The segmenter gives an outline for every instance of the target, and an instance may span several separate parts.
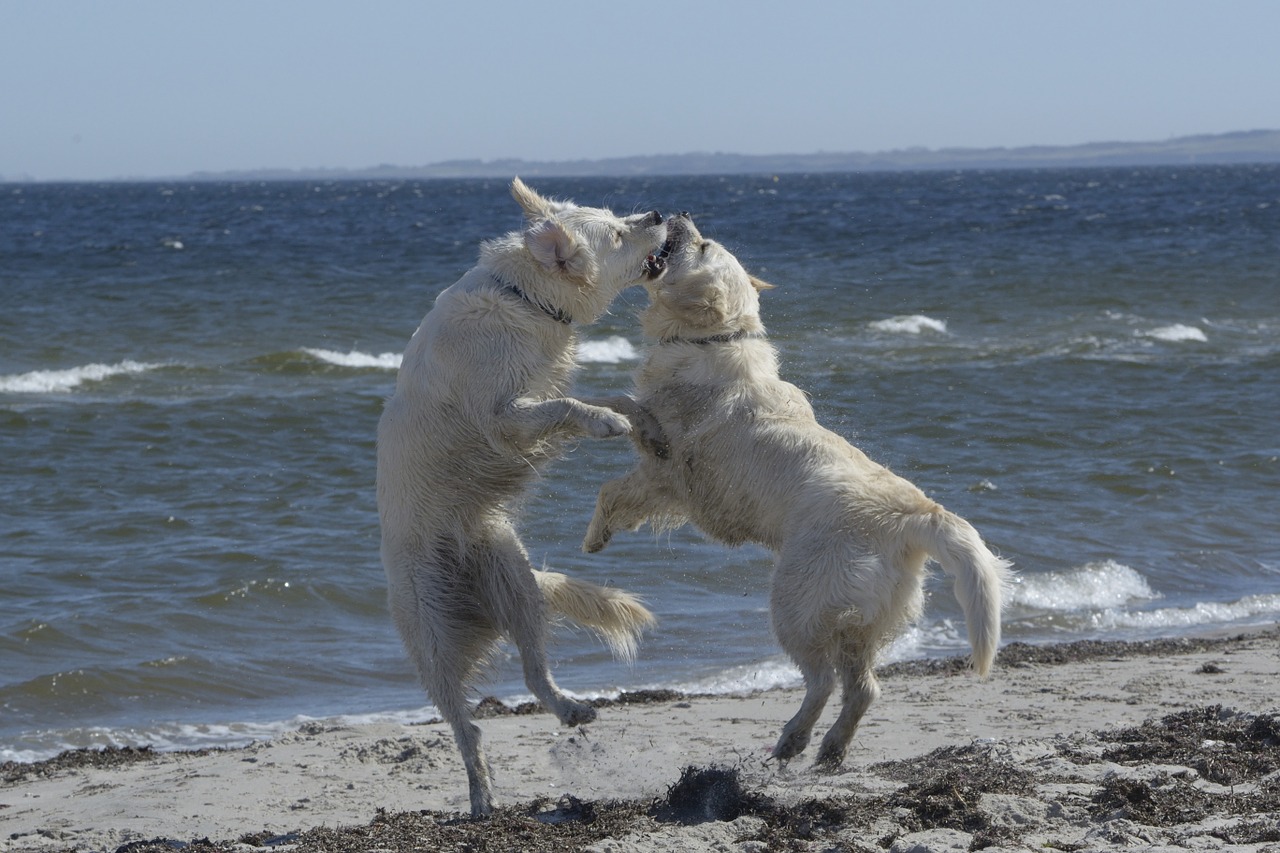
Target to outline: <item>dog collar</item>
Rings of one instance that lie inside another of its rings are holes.
[[[743,330],[739,330],[734,332],[710,336],[703,338],[688,338],[678,337],[664,338],[660,342],[664,344],[677,343],[689,343],[697,345],[707,345],[715,343],[727,343],[736,341],[749,336],[749,333]]]
[[[537,308],[553,320],[564,325],[569,325],[573,322],[572,316],[562,309],[552,307],[532,297],[516,285],[503,282],[500,278],[494,275],[494,279],[500,285],[503,293],[508,293],[515,296],[530,305]]]

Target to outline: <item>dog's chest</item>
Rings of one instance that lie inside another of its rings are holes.
[[[667,481],[673,494],[682,496],[688,516],[707,534],[730,545],[754,542],[776,549],[784,529],[793,490],[809,465],[806,440],[818,428],[810,405],[800,390],[786,383],[733,381],[716,384],[670,381],[658,384],[640,400],[654,414],[667,434],[671,451],[669,463],[651,466],[650,470]]]
[[[657,418],[672,440],[688,439],[715,425],[716,421],[722,421],[725,414],[722,403],[712,389],[702,386],[682,383],[662,386],[641,397],[642,404]]]
[[[547,346],[541,354],[542,358],[529,364],[530,368],[523,382],[529,396],[537,398],[559,397],[565,394],[571,383],[575,371],[574,346]]]
[[[763,528],[768,527],[759,497],[762,493],[761,472],[752,462],[754,416],[751,409],[704,386],[666,386],[663,393],[647,401],[647,406],[662,425],[670,443],[670,460],[657,463],[675,494],[686,496],[686,509],[692,519],[704,532],[725,543],[735,545],[750,541],[760,542]]]

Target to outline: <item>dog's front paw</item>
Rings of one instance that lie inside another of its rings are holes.
[[[582,550],[587,553],[596,553],[604,549],[611,539],[612,531],[607,523],[602,518],[598,511],[592,518],[582,544]]]
[[[670,444],[667,436],[662,426],[658,420],[649,410],[638,404],[634,404],[634,410],[627,412],[632,421],[632,438],[642,452],[648,453],[659,459],[667,460],[670,456]]]
[[[652,429],[648,423],[642,424],[635,437],[643,450],[649,452],[658,459],[665,460],[670,458],[670,445],[665,433],[654,421]]]
[[[603,550],[607,545],[611,539],[612,533],[608,528],[601,527],[600,529],[593,529],[589,531],[582,544],[582,550],[587,553],[597,553]]]
[[[583,425],[588,435],[594,438],[613,438],[629,434],[632,430],[632,423],[627,417],[607,409],[597,408],[590,413],[584,420]]]

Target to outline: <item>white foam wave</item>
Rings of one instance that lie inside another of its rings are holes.
[[[388,723],[408,725],[439,716],[433,705],[419,709],[326,717],[300,715],[276,721],[219,723],[213,724],[161,723],[145,728],[124,727],[120,728],[94,727],[77,728],[59,732],[33,732],[25,739],[31,746],[0,746],[0,762],[9,761],[27,763],[49,759],[67,750],[136,747],[148,746],[161,752],[213,748],[237,748],[269,740],[295,731],[308,724],[346,727]]]
[[[688,694],[739,695],[781,688],[798,688],[803,686],[803,678],[796,666],[785,656],[781,655],[754,663],[736,666],[690,681],[649,685],[654,689],[671,689]],[[878,665],[942,655],[946,656],[967,654],[969,644],[961,626],[950,620],[942,620],[934,623],[910,625],[876,656]]]
[[[127,727],[122,728],[86,727],[57,732],[33,732],[26,740],[34,745],[28,748],[0,747],[0,761],[34,762],[47,759],[68,750],[137,747],[148,746],[159,751],[173,751],[206,748],[230,748],[241,747],[258,740],[267,740],[297,728],[306,718],[270,723],[190,724],[164,723],[143,729]]]
[[[402,354],[390,352],[378,354],[372,354],[355,351],[344,353],[330,350],[304,347],[303,352],[321,361],[338,366],[354,368],[368,368],[392,370],[398,370],[402,360]]]
[[[798,670],[787,658],[779,657],[752,664],[736,666],[702,678],[672,685],[654,685],[690,694],[738,695],[777,688],[797,687],[803,684],[803,679]]]
[[[580,341],[578,345],[577,356],[578,361],[586,363],[602,363],[615,364],[623,362],[636,360],[638,356],[636,349],[627,338],[619,336],[612,336],[603,340],[590,340]]]
[[[1112,608],[1133,601],[1154,599],[1158,597],[1141,574],[1132,568],[1112,560],[1091,563],[1065,572],[1051,572],[1040,574],[1024,574],[1012,591],[1009,603],[1035,609],[1063,612]]]
[[[870,327],[878,331],[890,333],[916,335],[928,331],[944,334],[948,331],[946,321],[933,318],[923,315],[904,315],[871,322]]]
[[[99,382],[115,376],[137,374],[160,368],[165,365],[126,360],[115,364],[91,364],[60,370],[42,370],[19,374],[0,376],[0,393],[57,393],[72,390],[87,382]]]
[[[1144,333],[1147,337],[1168,342],[1207,342],[1207,335],[1198,327],[1181,324],[1173,324],[1148,331]]]
[[[642,684],[632,687],[580,692],[561,687],[565,694],[579,701],[598,699],[615,700],[624,692],[634,690],[670,690],[693,695],[742,695],[777,688],[797,687],[803,685],[803,679],[797,668],[784,655],[762,661],[734,666],[707,675],[683,681]],[[532,694],[519,693],[502,697],[503,703],[513,706],[536,700]]]
[[[440,716],[438,711],[432,704],[420,708],[358,714],[349,714],[323,718],[298,718],[294,722],[312,720],[344,726],[361,726],[381,724],[411,725]]]
[[[374,354],[353,350],[346,353],[322,348],[303,347],[300,351],[324,363],[348,368],[398,370],[402,361],[402,353],[387,352]],[[625,338],[618,335],[602,340],[580,341],[578,348],[578,360],[582,362],[605,363],[617,363],[638,359],[636,348]]]
[[[1175,628],[1183,629],[1214,625],[1229,625],[1263,621],[1273,621],[1280,613],[1280,595],[1269,594],[1247,596],[1235,602],[1201,602],[1185,608],[1166,608],[1143,611],[1112,609],[1093,615],[1091,625],[1098,630],[1135,630],[1162,631]]]
[[[40,750],[19,749],[0,747],[0,763],[12,762],[17,763],[32,763],[48,759],[66,750],[62,749]]]
[[[965,655],[969,650],[967,637],[962,626],[949,619],[943,619],[934,623],[910,625],[876,656],[878,664],[884,664],[942,656]]]

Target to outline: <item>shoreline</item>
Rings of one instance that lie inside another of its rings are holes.
[[[67,752],[45,762],[0,765],[0,851],[105,850],[239,849],[342,850],[474,845],[479,849],[632,851],[815,849],[907,850],[1050,847],[1077,850],[1175,844],[1193,849],[1280,849],[1280,627],[1242,633],[1146,641],[1078,641],[1044,647],[1014,643],[1002,648],[992,677],[979,681],[958,658],[893,663],[877,670],[884,693],[867,713],[842,768],[829,775],[811,769],[812,749],[784,767],[767,758],[775,737],[799,704],[802,690],[784,689],[734,696],[645,691],[599,701],[600,719],[570,730],[532,705],[510,708],[487,698],[477,715],[493,772],[497,814],[492,821],[467,821],[466,776],[448,727],[439,722],[350,726],[314,722],[279,737],[240,748],[161,753],[147,748]],[[839,708],[833,699],[814,734],[820,736]]]

